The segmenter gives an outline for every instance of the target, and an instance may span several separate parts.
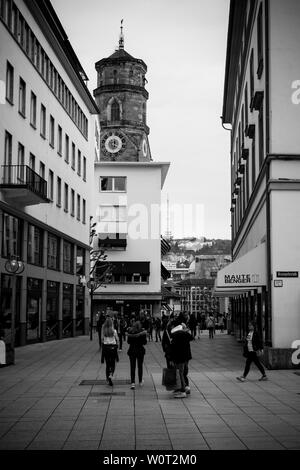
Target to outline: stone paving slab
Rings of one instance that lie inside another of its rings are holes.
[[[234,338],[226,334],[217,334],[212,342],[205,334],[191,344],[193,358],[189,365],[191,395],[184,399],[177,399],[161,385],[162,369],[166,365],[160,342],[147,343],[144,370],[144,386],[130,391],[129,376],[129,363],[126,344],[119,354],[120,360],[116,367],[115,386],[109,387],[105,382],[105,366],[101,364],[97,338],[80,337],[40,344],[35,344],[16,349],[16,365],[0,369],[0,450],[98,450],[183,450],[300,449],[300,376],[289,370],[267,372],[269,380],[262,383],[258,381],[260,374],[253,366],[246,382],[241,384],[235,380],[245,366],[240,347]],[[101,382],[95,385],[79,385],[84,380]]]

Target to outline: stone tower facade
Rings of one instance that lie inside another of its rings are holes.
[[[148,139],[149,128],[146,124],[146,105],[149,94],[145,88],[147,67],[143,60],[134,58],[124,50],[124,40],[121,26],[121,32],[118,49],[110,56],[99,61],[95,65],[97,73],[97,87],[94,91],[95,99],[100,110],[100,161],[152,161]]]

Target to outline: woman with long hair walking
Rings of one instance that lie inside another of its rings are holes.
[[[248,334],[244,341],[244,357],[246,357],[246,362],[243,375],[236,378],[241,382],[244,382],[250,370],[251,363],[253,362],[262,374],[261,378],[259,378],[260,381],[267,380],[267,376],[266,375],[265,370],[259,358],[262,353],[263,349],[263,343],[262,338],[256,327],[256,325],[251,321],[248,326]]]
[[[115,370],[115,364],[118,359],[118,347],[119,341],[118,337],[117,332],[113,326],[113,321],[109,316],[105,321],[102,327],[102,332],[101,336],[102,340],[102,353],[101,362],[106,364],[106,378],[109,385],[113,386],[112,378]]]
[[[147,342],[147,331],[142,328],[140,321],[136,321],[131,328],[128,329],[128,336],[127,341],[129,345],[129,348],[127,353],[130,359],[130,367],[131,385],[131,389],[135,389],[135,379],[136,363],[138,367],[138,372],[139,386],[143,385],[143,364],[145,352],[146,352],[144,346]]]

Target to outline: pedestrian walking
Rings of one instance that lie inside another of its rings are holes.
[[[174,366],[173,361],[172,363],[171,344],[171,331],[174,326],[175,326],[174,320],[175,319],[171,318],[166,326],[165,330],[163,331],[162,340],[161,345],[162,343],[162,348],[164,352],[166,360],[167,368],[173,368]]]
[[[215,324],[214,317],[211,315],[210,315],[207,320],[207,328],[209,332],[209,338],[212,339],[214,338]]]
[[[125,342],[125,338],[126,332],[127,324],[123,314],[121,312],[119,320],[119,334],[118,332],[119,340],[119,351],[122,351],[123,339]]]
[[[189,382],[188,375],[188,364],[192,357],[191,353],[190,342],[194,339],[190,331],[184,323],[180,323],[180,315],[174,322],[175,326],[171,330],[171,360],[174,364],[175,368],[179,370],[180,381],[181,385],[180,389],[174,390],[174,398],[185,398],[190,392]]]
[[[265,370],[262,364],[259,359],[259,357],[263,351],[263,343],[261,334],[258,331],[255,324],[251,321],[248,326],[248,332],[247,336],[244,340],[244,357],[246,357],[246,362],[243,375],[237,378],[238,381],[244,382],[250,370],[251,363],[253,362],[258,368],[262,375],[259,380],[262,381],[268,379],[266,375]]]
[[[218,325],[221,332],[222,334],[224,331],[224,318],[222,314],[219,318]]]
[[[158,317],[156,317],[154,321],[155,330],[155,334],[156,342],[161,341],[161,319]]]
[[[189,316],[188,326],[194,339],[196,338],[197,320],[197,319],[194,313],[191,313],[190,318]]]
[[[101,347],[101,343],[102,327],[105,321],[105,315],[102,311],[98,318],[97,322],[96,327],[98,333],[99,349],[100,351]]]
[[[153,331],[154,321],[152,316],[150,314],[149,319],[148,336],[149,341],[153,341]]]
[[[127,341],[129,345],[129,348],[127,353],[130,359],[130,367],[131,389],[135,389],[135,379],[136,365],[137,363],[139,385],[142,386],[143,384],[143,366],[144,356],[146,351],[144,346],[147,342],[147,334],[146,330],[143,330],[140,321],[136,321],[133,326],[128,329]]]
[[[115,364],[118,359],[118,353],[117,351],[119,342],[117,332],[113,325],[113,321],[109,316],[105,321],[102,327],[102,333],[101,337],[102,341],[102,350],[101,363],[106,363],[106,375],[107,383],[111,386],[113,386],[112,378],[115,371]]]

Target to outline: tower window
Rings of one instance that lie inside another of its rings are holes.
[[[118,103],[116,102],[118,101],[114,101],[111,106],[111,121],[119,121],[120,119],[120,108]]]

